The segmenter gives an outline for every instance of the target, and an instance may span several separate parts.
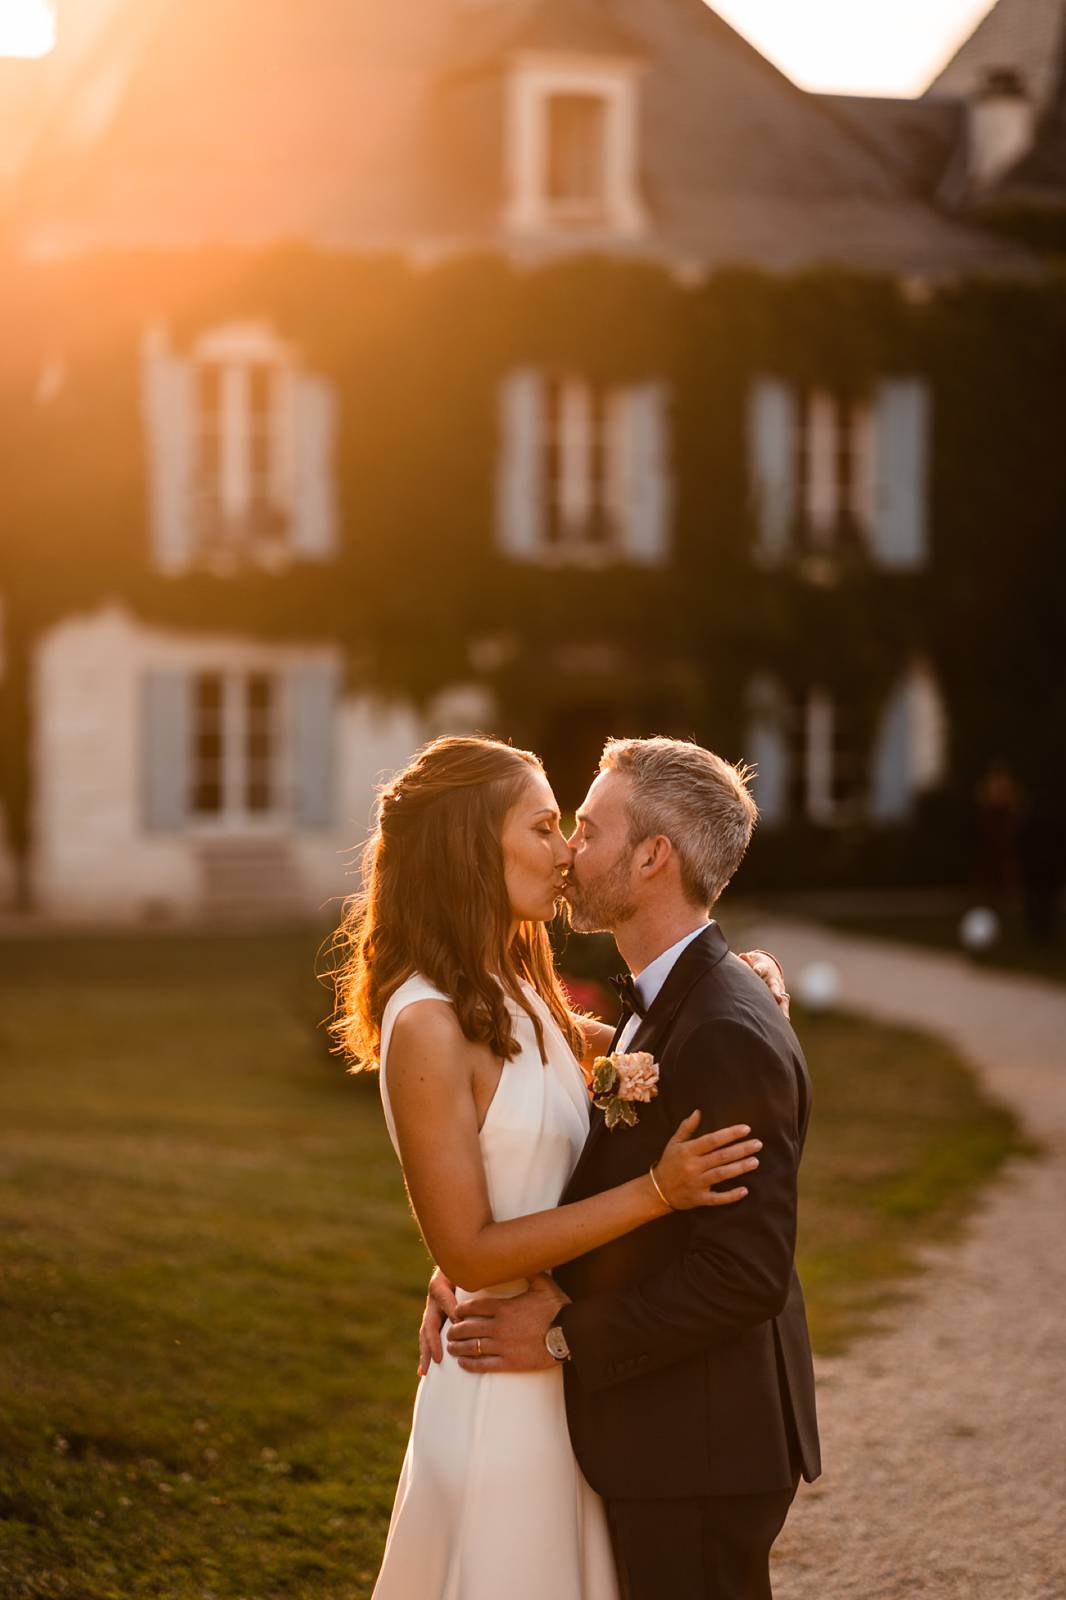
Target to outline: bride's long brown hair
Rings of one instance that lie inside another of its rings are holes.
[[[547,930],[541,922],[522,922],[511,939],[513,918],[505,883],[501,836],[504,820],[541,762],[532,753],[483,737],[443,737],[428,743],[379,796],[377,825],[363,852],[363,890],[348,901],[333,943],[336,1008],[330,1026],[338,1052],[351,1059],[353,1072],[379,1065],[381,1019],[390,996],[415,971],[451,998],[463,1034],[472,1041],[487,1043],[498,1059],[511,1060],[519,1049],[504,996],[509,996],[532,1019],[543,1058],[543,1028],[520,985],[523,978],[539,993],[579,1058],[584,1046],[555,971]]]

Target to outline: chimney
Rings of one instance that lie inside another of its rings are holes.
[[[971,99],[968,108],[968,159],[967,182],[971,192],[989,187],[1005,174],[1027,154],[1033,143],[1036,120],[1035,107],[1019,74],[1012,69],[991,69]]]

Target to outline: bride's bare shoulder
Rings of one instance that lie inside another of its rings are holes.
[[[447,999],[427,997],[408,1003],[395,1021],[390,1044],[388,1065],[390,1086],[397,1087],[407,1078],[419,1078],[429,1069],[438,1080],[452,1076],[468,1077],[471,1054],[476,1048],[463,1034],[451,1003]]]

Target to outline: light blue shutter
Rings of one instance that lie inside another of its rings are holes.
[[[335,449],[337,426],[337,407],[335,391],[323,378],[302,374],[292,374],[290,399],[292,432],[293,492],[293,516],[291,547],[296,556],[311,560],[327,560],[336,553],[338,524]]]
[[[908,681],[902,680],[885,703],[878,725],[872,758],[870,790],[870,812],[874,820],[885,823],[904,820],[910,813],[913,796],[911,765],[911,696]]]
[[[502,381],[499,393],[499,430],[497,476],[497,543],[503,553],[517,560],[535,560],[541,551],[544,525],[544,480],[543,435],[544,382],[540,372],[527,368],[513,371]]]
[[[797,482],[796,461],[796,436],[798,424],[798,402],[794,389],[780,380],[760,376],[752,387],[749,404],[749,464],[758,530],[757,552],[763,560],[771,563],[782,559],[790,550],[796,513]]]
[[[147,334],[142,347],[142,414],[146,444],[151,546],[155,563],[162,572],[180,572],[190,565],[195,552],[194,497],[196,430],[195,370],[192,363],[171,355],[159,331]]]
[[[143,676],[141,688],[141,753],[142,811],[145,828],[154,831],[171,831],[181,829],[188,818],[192,743],[192,708],[190,679],[186,672],[172,670],[150,670]]]
[[[329,827],[336,818],[337,744],[340,675],[339,668],[330,665],[297,667],[289,675],[289,713],[288,724],[291,808],[294,819],[300,826],[308,828]]]
[[[760,817],[760,826],[770,829],[787,821],[788,762],[789,758],[786,740],[780,728],[767,720],[759,719],[751,725],[744,757],[758,768],[753,783],[753,790]]]
[[[625,486],[622,523],[625,557],[631,562],[643,565],[662,565],[668,558],[673,495],[668,448],[668,389],[663,383],[650,382],[624,389],[622,396],[621,421],[618,443],[622,451],[622,475]]]
[[[877,392],[877,488],[873,530],[873,547],[876,560],[884,566],[901,570],[918,570],[926,564],[928,552],[928,472],[931,411],[927,384],[917,379],[897,379],[880,383]]]
[[[760,677],[753,681],[748,692],[750,719],[743,757],[758,768],[752,787],[760,815],[760,826],[770,828],[788,821],[788,795],[790,755],[786,731],[787,707],[778,683],[771,677]]]

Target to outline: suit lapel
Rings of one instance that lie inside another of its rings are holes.
[[[693,939],[681,954],[627,1047],[627,1055],[645,1051],[654,1056],[683,1001],[698,978],[725,958],[729,947],[717,923],[712,920],[704,933]],[[606,1131],[606,1117],[594,1104],[591,1109],[589,1134],[565,1193],[574,1185]],[[619,1024],[611,1044],[611,1051],[615,1050],[624,1022]]]

